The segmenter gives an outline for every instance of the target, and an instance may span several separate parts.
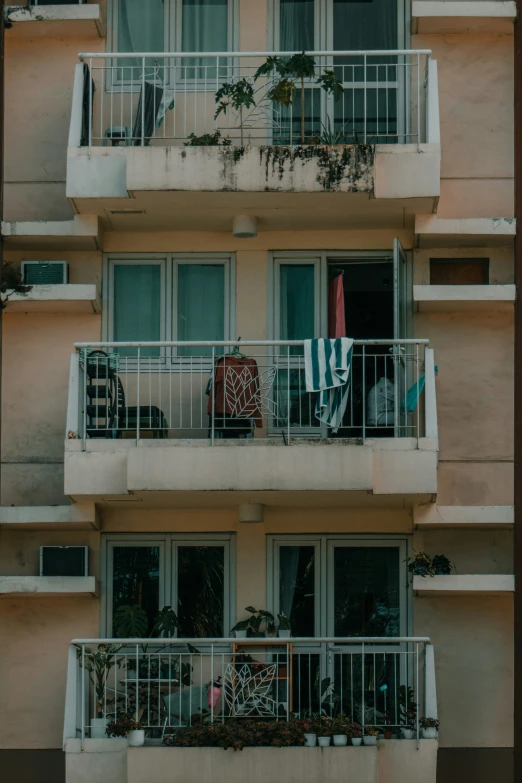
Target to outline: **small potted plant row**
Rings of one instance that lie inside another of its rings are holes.
[[[275,617],[271,612],[262,609],[258,610],[251,606],[247,606],[244,610],[251,615],[245,619],[240,621],[231,629],[231,633],[235,633],[236,638],[265,638],[267,635],[271,637],[278,635],[281,638],[290,638],[291,634],[291,624],[289,619],[283,612],[277,613],[277,624]]]
[[[351,722],[347,716],[343,714],[339,714],[336,718],[332,719],[326,716],[316,715],[305,721],[305,747],[329,747],[332,741],[334,746],[346,746],[351,739],[352,745],[361,745],[363,736],[363,731],[361,725],[355,722]]]

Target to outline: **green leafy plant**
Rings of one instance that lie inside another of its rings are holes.
[[[0,285],[0,292],[2,295],[0,298],[0,304],[2,309],[6,308],[9,298],[15,293],[25,295],[31,290],[33,286],[27,286],[22,283],[21,273],[13,267],[12,262],[4,261],[2,265],[2,271]]]
[[[399,688],[399,700],[400,724],[406,727],[412,729],[416,726],[418,706],[414,697],[415,696],[413,688],[410,686],[401,685]]]
[[[223,722],[210,723],[199,722],[188,728],[177,729],[175,733],[166,735],[162,743],[167,746],[184,747],[219,747],[225,750],[229,748],[239,751],[246,747],[280,747],[299,746],[304,744],[305,722],[295,719],[288,721],[277,721],[231,720]]]
[[[198,137],[195,133],[191,133],[188,137],[189,141],[184,142],[184,146],[230,146],[232,142],[230,138],[222,138],[220,130],[216,130],[213,134],[204,134]]]
[[[432,577],[436,575],[449,575],[455,567],[445,555],[436,555],[432,558],[427,553],[423,552],[415,552],[412,558],[408,557],[406,561],[408,564],[408,570],[412,576]]]
[[[432,561],[432,565],[436,575],[450,575],[455,566],[451,562],[446,556],[442,555],[434,555]]]
[[[331,125],[330,119],[328,116],[325,124],[321,122],[321,131],[317,137],[317,143],[324,145],[331,146],[345,143],[346,141],[344,126],[336,132]]]
[[[105,644],[99,644],[95,652],[89,648],[85,648],[85,655],[81,647],[77,645],[77,658],[89,674],[89,678],[93,686],[96,698],[96,709],[98,718],[104,718],[104,706],[111,702],[107,700],[106,687],[108,678],[110,673],[114,667],[120,668],[121,664],[121,659],[115,656],[121,649],[123,645]]]
[[[296,83],[299,83],[301,91],[301,143],[305,144],[305,82],[316,78],[316,83],[337,102],[342,95],[345,89],[333,70],[324,68],[321,73],[317,73],[315,59],[303,51],[294,55],[287,60],[277,57],[271,56],[257,69],[254,79],[256,80],[262,77],[271,77],[276,80],[267,94],[267,98],[287,107],[292,103],[297,90]]]
[[[284,612],[277,613],[278,625],[278,630],[289,631],[291,630],[291,623],[290,619],[286,616]]]
[[[224,83],[215,95],[215,99],[217,106],[214,118],[215,120],[221,113],[226,114],[229,107],[239,113],[241,138],[241,145],[244,146],[243,115],[243,111],[250,108],[255,105],[253,84],[247,78],[243,77],[236,81]]]
[[[246,606],[245,611],[249,612],[251,616],[237,623],[231,630],[231,632],[245,630],[252,634],[262,633],[261,628],[264,621],[266,624],[266,630],[269,635],[275,635],[275,619],[272,613],[266,610],[258,610],[251,606]]]
[[[365,726],[364,731],[365,736],[371,736],[378,737],[380,732],[377,728],[370,726]]]
[[[118,719],[109,722],[106,729],[106,733],[108,737],[123,737],[127,736],[129,732],[142,729],[143,727],[140,721],[136,721],[132,715],[128,714],[123,714]],[[141,719],[142,710],[139,716]]]

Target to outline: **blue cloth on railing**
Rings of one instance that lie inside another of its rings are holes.
[[[419,379],[408,391],[405,399],[402,403],[401,407],[408,412],[413,413],[416,409],[421,394],[424,389],[425,383],[425,375],[422,375]]]
[[[353,339],[344,337],[335,339],[304,340],[305,376],[307,393],[318,393],[318,397],[315,410],[315,417],[332,428],[335,434],[341,425],[348,401],[350,377],[353,348]]]

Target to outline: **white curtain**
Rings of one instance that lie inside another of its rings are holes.
[[[334,50],[389,49],[397,48],[397,0],[334,0],[333,12]]]
[[[310,51],[314,49],[314,0],[280,0],[280,49],[283,51]]]
[[[225,282],[225,271],[223,265],[200,264],[180,264],[178,268],[177,335],[177,339],[182,341],[213,340],[220,341],[224,340]],[[178,349],[179,355],[211,355],[211,348],[193,347]]]
[[[296,340],[314,338],[314,287],[315,270],[313,265],[303,265],[288,264],[280,266],[280,340]]]
[[[164,0],[127,0],[118,0],[118,47],[120,52],[159,52],[164,50]]]
[[[113,337],[115,341],[131,342],[136,341],[159,341],[161,337],[160,315],[161,311],[161,267],[155,264],[131,265],[116,264],[114,268],[114,300]],[[142,350],[142,355],[159,355],[159,349],[150,348]],[[135,349],[119,349],[120,355],[135,355]]]
[[[228,0],[183,0],[182,9],[182,50],[186,52],[201,52],[228,51]]]

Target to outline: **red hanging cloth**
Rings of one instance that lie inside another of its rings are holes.
[[[339,274],[330,281],[329,288],[328,321],[328,335],[330,339],[342,337],[346,337],[345,307],[344,300],[343,275]]]

